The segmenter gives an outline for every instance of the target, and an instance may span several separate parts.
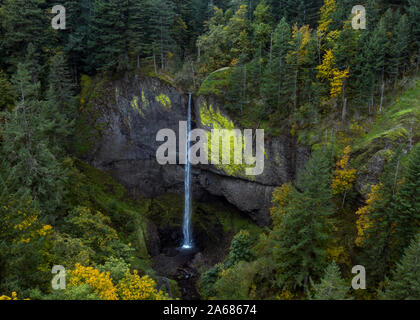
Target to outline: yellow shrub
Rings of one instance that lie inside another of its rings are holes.
[[[19,300],[17,296],[16,292],[12,292],[11,297],[4,295],[0,296],[0,300]]]
[[[92,289],[101,299],[108,300],[118,300],[117,290],[111,280],[109,272],[102,272],[92,267],[85,267],[77,263],[74,270],[70,272],[69,282],[69,286],[74,286],[82,284],[88,284]]]
[[[170,298],[167,295],[161,291],[157,291],[156,286],[156,282],[148,276],[146,275],[142,277],[139,276],[136,270],[133,273],[127,272],[125,278],[121,280],[118,286],[118,290],[121,300],[166,300]]]
[[[355,243],[359,246],[367,236],[365,231],[370,228],[372,224],[371,219],[370,221],[369,216],[373,202],[377,200],[379,192],[383,185],[380,182],[380,184],[372,186],[371,191],[366,202],[366,206],[359,208],[356,213],[359,217],[356,223],[358,234]]]
[[[352,188],[354,182],[356,178],[356,170],[349,168],[349,164],[350,152],[351,150],[349,145],[344,149],[342,158],[336,163],[337,167],[334,173],[331,186],[332,188],[333,194],[342,194]]]

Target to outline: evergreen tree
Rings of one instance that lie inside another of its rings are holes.
[[[389,45],[386,24],[387,26],[385,17],[382,17],[379,22],[372,34],[369,44],[370,55],[369,56],[369,65],[371,66],[373,73],[379,79],[380,89],[380,95],[379,112],[382,112],[383,99],[385,87],[385,74],[387,63],[386,56],[389,49]],[[374,93],[374,83],[372,83],[372,96]]]
[[[409,247],[407,248],[403,257],[392,274],[392,280],[389,281],[386,286],[385,291],[381,296],[385,299],[410,300],[420,300],[420,234],[418,234],[415,239],[413,239]]]
[[[88,63],[93,70],[115,70],[119,71],[128,69],[129,64],[127,31],[128,9],[128,0],[121,1],[115,0],[95,0],[93,10],[93,14],[91,28],[89,32],[88,45],[88,49],[92,52]]]
[[[268,43],[269,47],[269,50],[271,50],[272,44],[273,19],[271,15],[271,7],[267,4],[265,0],[263,0],[256,8],[254,12],[254,19],[252,23],[253,35],[253,48],[257,51],[261,49],[265,50]],[[269,43],[271,38],[271,44]]]
[[[1,70],[0,71],[0,112],[1,112],[7,109],[10,109],[13,105],[14,100],[13,93],[10,82],[9,82],[5,73]]]
[[[392,27],[392,37],[390,41],[390,46],[389,71],[390,75],[394,78],[395,84],[399,74],[405,71],[408,61],[409,57],[410,35],[409,25],[408,20],[406,15],[400,15],[396,20],[398,19],[398,22],[396,22],[396,26]]]
[[[349,286],[346,282],[341,276],[341,273],[339,268],[335,262],[331,262],[326,269],[323,277],[319,284],[313,284],[314,290],[314,294],[312,295],[312,299],[317,300],[345,300],[349,290]]]
[[[160,67],[160,69],[165,70],[167,63],[168,54],[173,56],[174,45],[172,29],[175,21],[175,10],[172,2],[168,0],[148,0],[150,8],[149,27],[149,37],[151,41],[152,51],[152,55],[154,56],[155,68]]]
[[[420,61],[420,3],[416,0],[408,0],[407,12],[408,12],[409,21],[411,28],[411,34],[416,45],[417,49],[417,72],[419,67]]]
[[[402,181],[396,196],[395,202],[392,203],[395,214],[396,221],[395,234],[395,252],[394,256],[397,260],[402,255],[403,249],[407,247],[415,235],[420,229],[420,196],[419,192],[420,188],[420,145],[416,145],[412,150],[408,158]]]
[[[316,150],[305,166],[305,171],[300,173],[296,184],[292,192],[291,199],[283,209],[284,215],[277,229],[273,230],[275,237],[275,242],[273,252],[277,267],[277,274],[276,281],[278,286],[283,289],[308,288],[310,278],[316,279],[320,277],[326,265],[325,254],[326,243],[331,235],[331,216],[334,210],[332,201],[331,184],[331,163],[323,150]]]
[[[224,14],[221,9],[215,8],[214,14],[208,24],[208,32],[200,36],[197,41],[197,45],[201,52],[201,56],[200,60],[202,73],[208,73],[220,68],[249,62],[252,48],[250,44],[247,15],[247,10],[246,6],[241,6],[239,10],[234,14],[228,9]]]
[[[39,101],[39,83],[33,84],[30,76],[24,65],[19,64],[16,75],[12,78],[12,83],[19,97],[15,109],[4,114],[6,120],[2,134],[3,138],[8,143],[3,143],[1,147],[2,158],[6,160],[4,164],[6,172],[14,172],[9,184],[18,188],[9,192],[24,194],[30,194],[34,200],[39,202],[46,213],[53,213],[60,204],[63,193],[63,183],[66,177],[63,170],[53,154],[49,151],[48,144],[47,129],[50,124],[48,120],[44,118],[42,112],[44,101]]]
[[[23,60],[26,51],[25,50],[30,41],[36,46],[35,51],[39,52],[46,49],[56,43],[56,41],[47,12],[47,5],[45,0],[6,0],[3,5],[1,18],[4,29],[4,37],[0,44],[0,50],[2,54],[0,59],[3,59],[7,66],[13,68],[9,71],[14,71],[18,63]]]
[[[43,104],[42,115],[49,123],[45,132],[51,141],[50,145],[57,156],[61,149],[67,146],[69,141],[67,139],[72,133],[75,117],[76,119],[76,107],[74,93],[74,86],[63,54],[59,53],[52,58],[50,64],[49,81],[49,85],[47,93],[47,101]]]
[[[59,34],[63,43],[64,51],[69,58],[72,68],[73,74],[77,75],[75,71],[79,70],[83,72],[90,72],[89,67],[85,64],[90,61],[86,56],[86,52],[88,52],[88,41],[93,13],[94,0],[65,0],[62,5],[66,8],[66,30],[60,30]]]
[[[367,271],[371,275],[370,278],[377,281],[382,280],[384,276],[388,273],[390,266],[396,261],[393,261],[394,251],[394,247],[398,239],[395,232],[396,223],[399,219],[399,212],[393,209],[396,199],[397,183],[401,168],[401,148],[399,148],[387,164],[380,178],[379,186],[376,193],[374,200],[370,202],[368,209],[368,216],[369,226],[366,230],[366,236],[362,242],[362,246],[364,250],[364,261]]]
[[[273,43],[268,62],[265,69],[261,84],[261,94],[266,104],[267,114],[272,114],[272,119],[282,119],[290,113],[291,109],[291,96],[293,92],[293,84],[291,76],[291,68],[286,59],[287,54],[290,48],[291,34],[290,28],[284,17],[278,25],[273,35]]]
[[[136,68],[139,69],[140,67],[140,56],[150,55],[151,50],[150,45],[150,41],[147,41],[147,36],[148,28],[147,30],[148,18],[151,13],[150,10],[149,2],[144,0],[139,0],[135,1],[131,0],[129,2],[129,10],[127,26],[127,36],[129,40],[128,44],[129,48],[129,52],[130,56],[134,57],[135,61]]]
[[[234,265],[240,261],[251,261],[254,257],[254,256],[251,250],[252,242],[249,232],[245,230],[242,230],[236,234],[232,240],[230,248],[228,257],[225,263],[225,267],[228,268]]]

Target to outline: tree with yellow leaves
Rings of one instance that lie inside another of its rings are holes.
[[[273,192],[273,197],[272,202],[273,206],[270,209],[270,214],[272,218],[274,227],[280,224],[282,218],[287,212],[285,208],[291,200],[292,191],[293,191],[291,183],[286,183],[279,187],[275,188]]]
[[[86,267],[79,264],[75,264],[75,269],[69,272],[69,279],[68,286],[71,287],[86,284],[98,295],[100,299],[107,300],[118,300],[117,290],[113,283],[111,278],[109,272],[102,272],[92,267]]]
[[[15,195],[10,195],[2,198],[0,194],[0,248],[2,264],[2,281],[9,283],[8,290],[13,291],[19,291],[23,288],[36,287],[45,288],[49,281],[51,273],[50,265],[51,261],[52,233],[52,226],[41,223],[40,219],[41,213],[32,199],[25,197],[19,198]],[[15,281],[18,277],[19,281]]]
[[[75,269],[69,272],[69,280],[68,287],[71,289],[78,286],[88,286],[93,293],[96,294],[99,299],[108,300],[164,300],[169,299],[169,296],[165,293],[156,289],[156,282],[147,275],[140,277],[137,270],[132,273],[127,270],[125,277],[120,280],[118,284],[114,284],[109,272],[102,272],[95,268],[90,266],[86,267],[76,263]]]
[[[305,84],[312,83],[311,78],[310,70],[316,66],[313,57],[316,50],[312,30],[306,25],[299,28],[296,24],[295,24],[292,30],[292,35],[291,48],[286,57],[286,62],[290,65],[293,79],[293,111],[298,107],[300,97],[303,92],[307,95],[311,94],[311,87],[306,87]]]
[[[387,163],[377,185],[373,186],[366,202],[366,206],[359,209],[356,213],[358,217],[356,224],[358,232],[356,243],[363,250],[361,262],[366,268],[370,275],[372,281],[382,281],[398,258],[399,251],[398,247],[400,235],[396,232],[396,228],[400,220],[398,210],[395,210],[396,197],[400,172],[400,161],[402,150],[399,148]]]
[[[168,300],[169,298],[167,294],[163,292],[156,289],[156,282],[151,278],[147,275],[140,277],[136,269],[133,273],[127,272],[125,278],[123,278],[117,286],[119,295],[122,300]]]
[[[358,230],[357,236],[355,241],[356,245],[360,246],[364,240],[368,237],[367,230],[372,226],[372,222],[369,218],[369,214],[372,210],[372,207],[375,202],[379,200],[380,189],[384,186],[381,184],[371,186],[371,191],[368,196],[366,201],[366,205],[360,208],[355,212],[358,217],[356,222],[357,232]]]
[[[351,189],[356,178],[356,170],[349,167],[349,163],[351,148],[350,146],[346,146],[343,151],[343,155],[341,159],[337,162],[335,172],[334,170],[333,177],[331,187],[332,187],[332,191],[334,195],[343,195],[342,206],[344,206],[345,200],[347,193]]]
[[[17,296],[17,293],[16,292],[12,292],[11,295],[12,296],[2,295],[0,296],[0,300],[19,300]]]
[[[339,96],[342,91],[344,82],[349,76],[349,67],[344,70],[339,70],[336,66],[334,55],[332,50],[327,50],[323,58],[322,64],[317,67],[318,73],[317,77],[323,80],[327,80],[329,82],[330,90],[330,97],[335,99]]]
[[[333,22],[332,16],[333,14],[336,10],[336,5],[335,0],[324,0],[324,5],[321,7],[320,12],[320,19],[318,23],[318,27],[317,34],[320,37],[324,36],[330,32],[330,26]]]

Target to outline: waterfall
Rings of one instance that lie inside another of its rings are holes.
[[[189,93],[188,110],[187,130],[186,145],[186,153],[185,176],[184,180],[185,194],[184,219],[183,222],[183,236],[184,236],[182,248],[189,249],[193,247],[193,243],[191,235],[191,197],[190,190],[191,184],[190,161],[190,139],[189,135],[191,130],[191,103],[192,95]]]

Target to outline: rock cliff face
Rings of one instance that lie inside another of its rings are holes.
[[[178,90],[165,81],[155,78],[125,75],[122,79],[92,83],[83,91],[97,94],[88,94],[89,113],[96,116],[86,117],[91,127],[99,128],[93,146],[85,156],[92,165],[108,172],[127,187],[133,197],[142,196],[153,197],[167,193],[184,193],[184,165],[159,165],[156,159],[156,150],[163,142],[156,142],[157,131],[165,128],[172,129],[179,137],[179,121],[186,121],[187,111],[188,95]],[[301,168],[309,156],[309,148],[301,146],[297,148],[290,137],[281,137],[265,139],[265,165],[263,174],[255,177],[246,177],[229,174],[211,165],[201,165],[193,166],[193,197],[198,200],[205,200],[208,195],[218,196],[222,197],[248,215],[260,225],[267,225],[270,221],[269,210],[272,192],[275,187],[293,179],[297,170]],[[193,127],[204,127],[200,118],[200,109],[205,101],[203,97],[194,97]],[[223,113],[222,107],[215,104],[215,108]]]

